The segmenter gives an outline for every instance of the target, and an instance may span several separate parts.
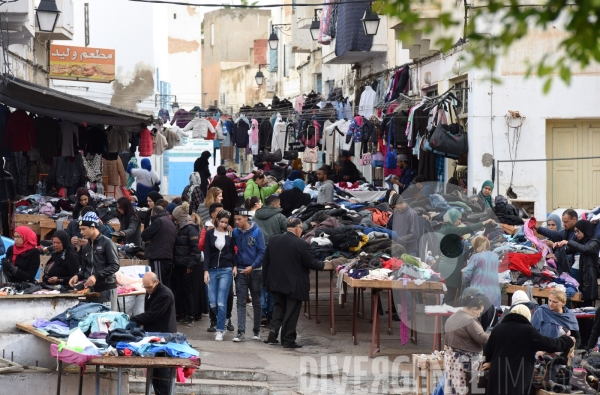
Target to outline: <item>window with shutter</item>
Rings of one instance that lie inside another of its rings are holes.
[[[290,44],[284,46],[284,77],[289,77],[290,64],[290,60],[293,55],[292,54],[291,49],[292,49]]]

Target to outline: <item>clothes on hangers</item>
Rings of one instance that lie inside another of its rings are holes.
[[[361,95],[359,105],[358,114],[367,117],[373,116],[374,107],[375,103],[375,97],[376,93],[371,86],[366,86],[365,89]]]

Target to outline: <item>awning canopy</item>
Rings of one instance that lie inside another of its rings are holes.
[[[152,116],[125,110],[80,97],[68,94],[23,80],[5,74],[3,80],[0,76],[0,102],[8,106],[34,113],[39,115],[68,120],[81,123],[102,124],[116,126],[122,126],[149,125],[152,121]]]

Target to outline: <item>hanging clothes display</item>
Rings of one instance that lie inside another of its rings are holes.
[[[3,146],[13,152],[28,152],[36,142],[36,135],[34,122],[24,110],[15,110],[8,118],[6,124],[4,133]]]
[[[361,95],[360,100],[358,111],[358,114],[368,118],[373,115],[373,113],[375,102],[375,92],[370,86],[366,86],[365,89]]]

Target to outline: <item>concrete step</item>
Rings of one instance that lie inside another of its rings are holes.
[[[259,382],[267,382],[267,374],[260,372],[254,372],[246,370],[238,370],[234,369],[222,370],[208,370],[201,368],[197,369],[192,376],[193,381],[200,380],[227,380],[236,381]],[[143,369],[131,369],[129,374],[130,378],[145,378]]]
[[[219,395],[223,394],[234,395],[269,395],[269,385],[264,382],[247,381],[237,380],[220,380],[203,379],[199,380],[193,380],[193,384],[176,384],[175,394],[214,395]],[[141,378],[134,378],[130,377],[129,382],[129,394],[143,394],[145,389],[145,379]]]

